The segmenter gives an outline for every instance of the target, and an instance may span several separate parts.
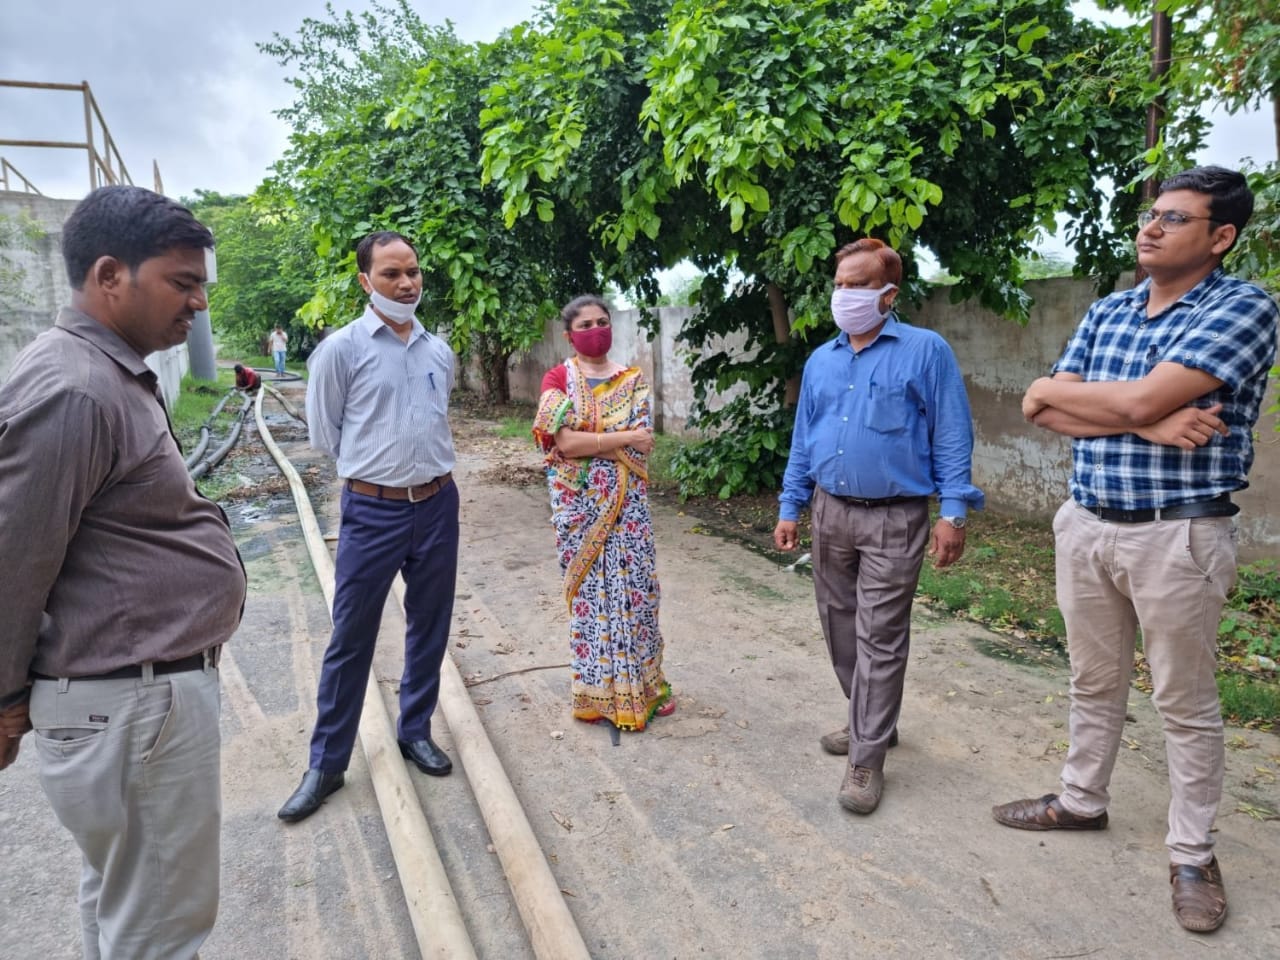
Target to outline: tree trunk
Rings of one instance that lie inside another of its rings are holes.
[[[786,344],[790,336],[790,320],[788,307],[785,296],[780,288],[773,281],[767,284],[767,294],[776,342],[780,344]],[[784,403],[786,407],[794,407],[798,402],[800,386],[800,375],[796,374],[789,378],[786,384]]]
[[[1275,137],[1276,157],[1277,161],[1280,161],[1280,86],[1272,91],[1273,121],[1273,129]]]
[[[511,352],[504,349],[496,339],[485,336],[480,342],[480,361],[483,395],[488,402],[497,405],[507,405],[510,401],[510,391],[507,362]]]

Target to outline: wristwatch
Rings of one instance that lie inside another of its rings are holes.
[[[967,518],[963,516],[944,516],[940,518],[956,529],[964,529],[967,522]]]

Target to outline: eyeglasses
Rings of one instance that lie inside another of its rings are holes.
[[[1211,217],[1189,215],[1175,211],[1166,211],[1144,210],[1138,214],[1137,223],[1140,229],[1145,228],[1158,221],[1162,232],[1175,232],[1191,221],[1203,220],[1213,223],[1221,222]]]

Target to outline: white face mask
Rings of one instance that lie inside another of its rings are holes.
[[[846,333],[852,336],[864,334],[873,329],[887,317],[888,311],[882,313],[879,308],[879,301],[884,294],[896,288],[895,284],[887,284],[878,290],[866,288],[838,288],[833,291],[831,301],[831,311],[837,326]]]
[[[382,314],[394,322],[401,324],[411,322],[415,317],[416,309],[421,299],[421,292],[412,303],[406,303],[388,298],[374,290],[369,293],[371,305]]]

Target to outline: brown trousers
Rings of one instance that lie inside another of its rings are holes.
[[[890,736],[897,727],[909,650],[911,608],[929,535],[928,500],[877,507],[862,507],[816,489],[812,511],[813,560],[816,601],[824,635],[836,675],[849,702],[850,765],[882,770]]]

